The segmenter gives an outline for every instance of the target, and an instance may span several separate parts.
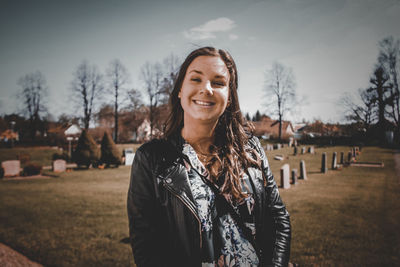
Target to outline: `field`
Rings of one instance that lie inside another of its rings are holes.
[[[279,169],[283,163],[289,163],[291,167],[299,169],[299,163],[301,159],[305,160],[308,173],[308,180],[302,181],[288,189],[281,189],[281,195],[291,215],[292,231],[291,262],[298,263],[302,266],[400,266],[400,201],[400,177],[395,174],[394,150],[371,147],[363,148],[359,160],[364,161],[384,161],[385,168],[348,167],[338,170],[329,170],[327,174],[320,174],[321,152],[327,152],[329,167],[333,151],[347,153],[348,147],[316,148],[316,155],[309,154],[293,156],[292,149],[284,148],[278,151],[267,151],[272,170],[279,185]],[[126,208],[126,196],[129,180],[129,167],[122,166],[116,169],[108,169],[104,170],[92,169],[59,174],[57,178],[41,179],[0,181],[0,242],[4,243],[35,261],[47,266],[134,266],[130,247],[127,243],[128,227]],[[275,154],[282,154],[290,157],[281,162],[273,159]]]

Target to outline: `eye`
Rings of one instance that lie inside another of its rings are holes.
[[[223,81],[214,81],[213,84],[218,87],[223,87],[227,84]]]
[[[201,79],[199,78],[191,78],[191,81],[197,82],[201,82]]]

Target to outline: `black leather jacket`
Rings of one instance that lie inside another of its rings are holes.
[[[201,266],[201,249],[202,245],[200,220],[197,214],[197,208],[188,183],[188,175],[180,154],[182,150],[183,140],[180,136],[172,140],[153,140],[141,146],[136,152],[132,167],[127,206],[128,210],[130,237],[135,262],[138,267],[165,266]],[[268,183],[264,186],[262,170],[254,168],[249,168],[248,173],[254,186],[255,197],[256,237],[257,246],[260,250],[260,266],[287,266],[289,261],[291,232],[289,215],[279,195],[278,189],[271,172],[264,152],[257,138],[252,137],[249,141],[249,145],[255,149],[261,155],[263,170]]]

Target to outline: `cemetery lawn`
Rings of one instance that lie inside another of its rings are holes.
[[[43,166],[51,166],[53,153],[57,153],[61,155],[62,151],[57,149],[57,147],[44,146],[42,147],[26,147],[4,148],[0,148],[0,162],[8,160],[14,160],[18,159],[18,156],[25,155],[29,155],[29,159],[34,162],[39,163]],[[127,148],[131,148],[135,151],[141,144],[117,144],[117,146],[122,156],[123,149]],[[22,169],[26,164],[23,162],[21,162]]]
[[[327,174],[320,174],[322,152],[327,152],[329,168],[331,164],[332,152],[337,151],[339,160],[341,150],[347,154],[348,147],[315,148],[316,155],[309,154],[292,156],[292,149],[284,148],[278,151],[267,151],[272,170],[279,185],[279,168],[285,163],[289,163],[291,168],[299,168],[300,159],[305,160],[309,180],[302,181],[288,189],[280,189],[281,195],[291,216],[292,230],[291,262],[298,263],[302,266],[400,266],[400,201],[400,177],[395,174],[394,158],[394,150],[371,147],[363,147],[360,161],[384,161],[385,168],[346,167],[341,170],[329,170]],[[76,171],[59,174],[57,178],[8,181],[0,181],[0,242],[4,243],[35,261],[47,266],[134,266],[130,246],[125,242],[128,235],[128,225],[126,207],[126,197],[129,180],[129,167],[122,166],[116,169],[100,170],[96,169]],[[290,157],[282,161],[273,160],[273,156],[279,154]]]

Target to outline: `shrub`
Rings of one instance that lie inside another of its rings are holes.
[[[41,174],[42,169],[42,165],[38,163],[34,162],[30,162],[24,167],[23,171],[23,175],[26,176],[38,175]]]
[[[58,153],[54,153],[52,156],[52,160],[54,161],[55,160],[62,159],[66,161],[69,161],[70,159],[68,153],[69,152],[63,152],[62,154]]]
[[[78,166],[85,165],[88,169],[91,164],[96,166],[97,165],[99,160],[100,160],[100,151],[96,143],[93,139],[87,132],[86,130],[83,130],[80,137],[79,138],[77,146],[73,154],[73,160]]]
[[[104,133],[101,144],[101,162],[106,164],[107,167],[112,164],[116,165],[118,167],[121,163],[121,154],[118,149],[108,132],[104,132]]]

